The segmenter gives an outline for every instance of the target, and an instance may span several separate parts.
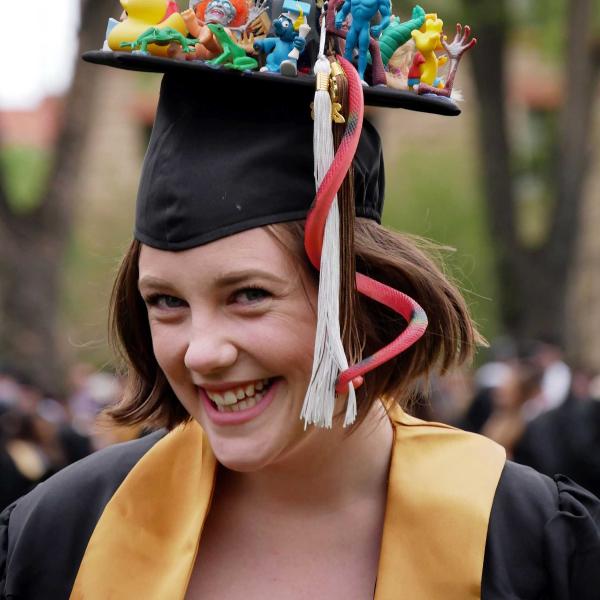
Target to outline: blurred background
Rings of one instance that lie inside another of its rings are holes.
[[[370,111],[384,139],[387,162],[386,225],[436,241],[447,271],[458,281],[490,346],[480,352],[474,366],[434,381],[418,411],[421,415],[484,433],[506,446],[510,456],[548,473],[564,472],[600,495],[600,130],[600,0],[431,0],[421,3],[428,12],[438,12],[450,37],[457,22],[470,24],[479,42],[461,63],[456,84],[463,94],[461,117],[446,118],[398,110]],[[113,429],[98,416],[103,407],[119,398],[122,382],[107,340],[107,307],[116,267],[131,238],[134,202],[141,163],[152,125],[160,77],[87,65],[77,58],[82,51],[102,47],[108,16],[118,18],[122,10],[118,0],[60,0],[51,4],[32,0],[23,5],[1,0],[3,23],[10,23],[0,41],[0,502],[2,506],[56,470],[96,449],[144,432]],[[396,0],[393,13],[408,19],[414,2]]]

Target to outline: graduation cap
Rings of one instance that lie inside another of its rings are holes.
[[[355,388],[364,374],[403,351],[422,335],[428,322],[422,310],[410,297],[357,273],[357,290],[395,310],[407,321],[407,327],[396,341],[355,365],[349,366],[341,339],[339,319],[340,268],[340,231],[345,217],[338,208],[338,191],[345,179],[351,182],[353,214],[380,222],[383,204],[384,173],[380,139],[374,127],[363,118],[364,105],[397,107],[452,116],[460,112],[450,96],[456,64],[469,41],[469,29],[458,29],[454,42],[448,46],[436,32],[428,33],[426,12],[417,6],[408,22],[392,16],[389,0],[380,0],[372,16],[381,18],[375,27],[351,7],[354,0],[335,0],[321,4],[288,0],[218,0],[191,0],[188,11],[175,12],[166,0],[120,0],[125,12],[121,21],[109,21],[104,49],[83,54],[84,60],[123,69],[164,73],[156,118],[143,166],[136,207],[135,238],[152,247],[176,251],[201,245],[244,230],[275,223],[306,219],[305,247],[310,261],[320,272],[317,331],[313,371],[302,412],[305,423],[331,427],[336,393],[348,393],[345,424],[351,424],[356,416]],[[394,52],[411,40],[416,30],[428,39],[437,35],[426,61],[427,67],[440,63],[435,50],[442,42],[454,63],[447,77],[451,88],[424,77],[415,90],[389,88],[385,69]],[[368,50],[359,39],[360,26],[370,37]],[[346,27],[339,19],[352,14]],[[369,32],[381,33],[379,44]]]

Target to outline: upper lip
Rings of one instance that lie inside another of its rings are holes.
[[[218,384],[210,384],[194,383],[199,387],[211,392],[221,392],[236,388],[242,387],[242,388],[252,383],[256,383],[258,381],[262,381],[269,378],[263,377],[244,381],[226,382]]]

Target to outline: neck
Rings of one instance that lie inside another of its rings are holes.
[[[349,435],[340,423],[331,430],[315,429],[309,431],[303,443],[293,453],[282,456],[280,461],[254,473],[239,473],[223,469],[219,476],[219,485],[227,489],[227,493],[243,499],[245,504],[270,510],[299,513],[309,510],[313,514],[317,511],[329,512],[359,502],[384,497],[386,493],[393,434],[391,423],[380,403],[376,402],[363,422]]]

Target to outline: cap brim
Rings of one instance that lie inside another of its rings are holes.
[[[264,81],[266,85],[279,86],[289,86],[291,90],[295,88],[314,88],[315,76],[303,75],[296,77],[285,77],[278,74],[249,71],[240,71],[211,66],[201,61],[185,61],[153,56],[148,56],[126,52],[100,51],[86,51],[81,57],[88,62],[128,70],[153,73],[186,72],[202,74],[208,84],[223,77],[236,78],[242,81]],[[397,90],[383,86],[364,87],[364,103],[369,106],[399,108],[415,111],[450,116],[459,115],[461,111],[452,100],[434,95],[421,96],[409,91]]]

